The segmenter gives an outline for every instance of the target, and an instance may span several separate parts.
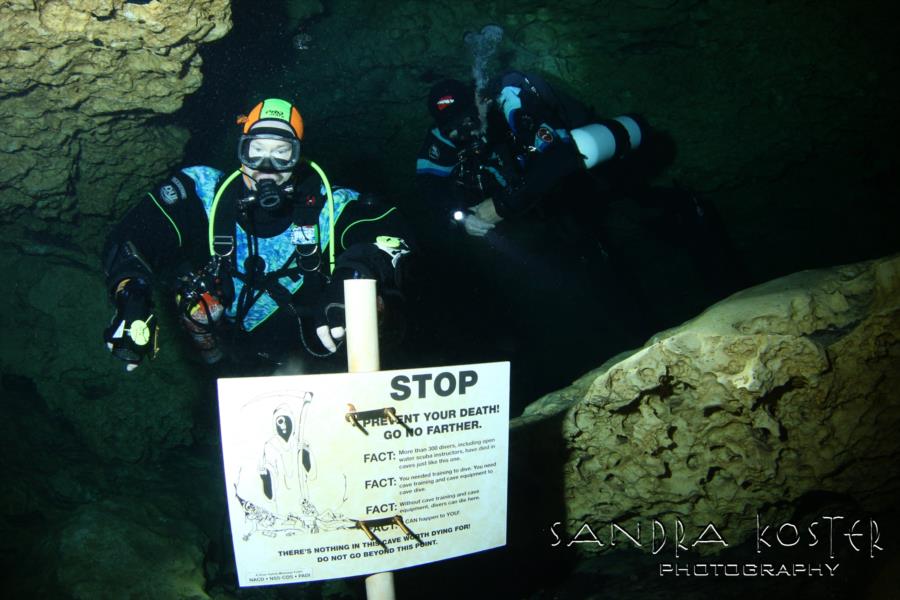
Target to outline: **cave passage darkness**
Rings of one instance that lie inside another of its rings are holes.
[[[237,117],[268,96],[296,101],[307,129],[303,152],[325,168],[334,184],[377,194],[398,205],[419,236],[420,256],[408,298],[405,343],[383,347],[382,369],[512,361],[511,415],[666,328],[680,324],[731,293],[789,273],[887,256],[900,250],[898,168],[897,6],[884,1],[862,6],[848,1],[743,3],[732,10],[710,1],[572,2],[551,7],[540,1],[478,3],[329,1],[292,3],[284,0],[234,0],[232,32],[202,49],[204,84],[170,120],[191,132],[183,164],[236,168]],[[506,38],[488,68],[535,70],[607,116],[638,111],[653,127],[653,134],[634,156],[568,180],[541,209],[482,241],[434,228],[414,182],[415,156],[429,123],[425,102],[430,84],[444,77],[470,78],[472,62],[462,36],[492,22],[504,27]],[[397,573],[400,598],[758,598],[842,597],[865,592],[880,566],[848,552],[840,557],[846,570],[839,578],[698,580],[647,578],[659,561],[642,553],[623,551],[588,559],[551,546],[550,523],[565,518],[560,478],[545,467],[562,456],[562,447],[518,448],[512,440],[509,547]],[[185,512],[208,538],[203,570],[213,598],[364,598],[361,581],[236,590],[226,521],[213,385],[197,406],[194,444],[132,463],[89,467],[91,481],[71,482],[92,503],[125,486],[157,491],[168,503],[189,505]],[[20,455],[49,454],[71,464],[92,460],[66,425],[49,412],[31,381],[10,371],[3,374],[4,427]],[[36,510],[5,517],[3,559],[21,574],[56,553],[41,541],[54,535],[55,521]],[[797,519],[822,510],[857,511],[853,499],[813,493],[796,505]],[[36,582],[34,573],[9,580],[10,591],[24,595],[35,589],[59,598],[52,581]],[[721,562],[753,562],[755,549],[748,543],[719,555]],[[700,227],[685,213],[686,198],[701,198],[707,211]],[[341,371],[342,363],[310,362],[308,372]],[[778,41],[798,45],[802,57],[772,48]],[[817,561],[816,555],[784,552],[784,561]],[[298,31],[310,35],[309,47],[298,50],[292,40]],[[544,59],[553,53],[566,56],[564,69]],[[883,516],[886,530],[897,532],[895,515]],[[564,28],[546,26],[569,10]],[[190,500],[197,489],[206,490],[204,500]],[[544,425],[551,439],[558,421]],[[422,35],[439,41],[423,47]],[[90,390],[99,397],[116,390]],[[709,63],[689,57],[702,52]],[[562,29],[571,39],[553,38]]]

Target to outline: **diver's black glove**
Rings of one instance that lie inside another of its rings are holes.
[[[348,269],[337,269],[334,274],[331,282],[327,284],[324,293],[316,311],[315,321],[316,333],[323,346],[332,353],[336,352],[338,345],[345,336],[345,310],[343,284],[344,280],[353,276],[353,271]]]
[[[152,312],[152,293],[149,285],[141,279],[126,279],[118,284],[114,296],[116,312],[109,326],[104,330],[104,338],[108,348],[115,357],[126,362],[126,371],[135,370],[144,356],[154,357],[157,350],[157,318]]]

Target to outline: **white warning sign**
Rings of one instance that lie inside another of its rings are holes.
[[[230,379],[219,379],[219,403],[226,490],[240,586],[268,585],[339,578],[400,569],[498,547],[506,542],[509,379],[509,363],[485,364],[365,373]]]

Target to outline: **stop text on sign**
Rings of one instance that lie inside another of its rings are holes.
[[[465,370],[455,374],[449,371],[441,372],[436,375],[430,373],[416,374],[411,376],[405,375],[397,375],[391,379],[391,387],[394,391],[389,395],[393,399],[399,401],[409,399],[415,391],[417,399],[426,398],[430,390],[440,397],[448,397],[458,392],[459,395],[465,395],[466,391],[477,383],[478,379],[477,371]]]

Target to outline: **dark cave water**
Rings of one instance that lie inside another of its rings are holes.
[[[734,291],[790,271],[870,258],[900,248],[879,233],[869,237],[863,227],[842,245],[829,244],[815,264],[769,249],[748,250],[746,237],[735,247],[734,236],[710,213],[703,229],[696,229],[669,200],[687,197],[643,178],[664,168],[651,153],[636,157],[631,167],[602,169],[569,183],[559,196],[578,198],[577,204],[552,206],[512,226],[502,226],[485,240],[476,240],[431,226],[412,183],[416,145],[377,141],[382,131],[369,125],[379,116],[343,107],[339,78],[295,51],[281,1],[234,1],[234,30],[224,39],[203,49],[205,84],[174,118],[192,132],[184,163],[235,167],[236,117],[265,96],[297,97],[307,123],[309,151],[338,184],[377,193],[397,203],[420,235],[421,252],[415,281],[407,299],[408,315],[404,345],[384,347],[383,369],[509,360],[512,364],[511,416],[542,395],[561,388],[618,353],[640,346],[651,334],[680,323]],[[585,560],[562,548],[552,548],[551,523],[565,519],[558,477],[531,467],[560,448],[522,448],[510,458],[509,547],[403,571],[395,575],[399,598],[756,598],[849,597],[869,592],[881,563],[843,549],[843,571],[836,578],[661,578],[656,575],[659,557],[625,550]],[[208,494],[209,512],[195,517],[211,541],[206,566],[211,588],[245,598],[363,597],[362,581],[236,590],[226,522],[215,401],[212,391],[197,408],[197,442],[193,448],[169,452],[155,468],[166,472],[172,487]],[[14,404],[21,424],[46,418],[27,382],[3,378],[3,402]],[[419,80],[411,91],[420,114],[409,118],[399,139],[419,139],[427,122],[423,101],[428,82]],[[845,498],[815,498],[797,514],[852,513],[857,509]],[[717,562],[755,562],[754,546],[748,543],[717,556]],[[825,214],[814,237],[831,238],[843,216]],[[822,556],[811,551],[784,553],[783,561],[816,563]],[[896,209],[870,197],[868,211],[885,211],[883,222],[895,222]],[[787,206],[787,217],[768,216],[770,229],[799,227]],[[55,441],[71,460],[87,459],[69,438]],[[330,33],[329,2],[314,23],[322,38]],[[897,515],[878,515],[886,531],[897,531]],[[467,58],[460,47],[460,64],[447,66],[448,74],[465,73]],[[310,372],[342,369],[341,363],[309,364]],[[869,184],[882,196],[897,185],[879,180]],[[4,562],[23,569],[29,557],[7,555]]]

